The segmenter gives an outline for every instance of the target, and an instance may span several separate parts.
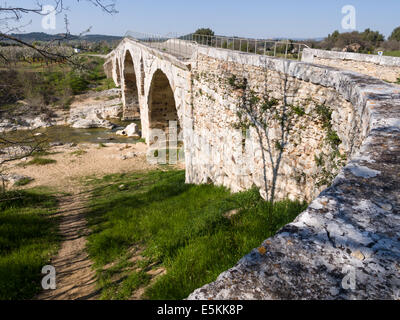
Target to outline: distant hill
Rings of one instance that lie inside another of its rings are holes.
[[[10,35],[21,40],[22,41],[30,43],[36,41],[42,41],[46,42],[49,41],[53,41],[65,37],[65,34],[57,34],[53,35],[41,32],[33,32],[29,33],[13,34]],[[106,35],[94,34],[87,34],[89,35],[84,35],[80,37],[76,35],[68,35],[66,40],[83,40],[91,42],[95,42],[106,41],[106,42],[119,41],[123,39],[123,37]]]

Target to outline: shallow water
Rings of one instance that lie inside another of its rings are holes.
[[[116,143],[138,143],[137,139],[116,135],[116,131],[121,129],[120,127],[113,129],[98,128],[82,129],[78,129],[67,126],[54,126],[52,127],[35,129],[32,133],[42,133],[44,138],[45,138],[50,142],[73,143],[105,143],[109,142]],[[17,139],[17,138],[26,137],[27,134],[31,135],[29,131],[22,130],[7,133],[6,137]],[[125,127],[133,122],[111,121],[121,127]],[[43,137],[41,136],[37,138]]]

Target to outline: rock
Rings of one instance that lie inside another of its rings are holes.
[[[50,143],[49,144],[50,147],[62,146],[64,144],[61,142],[52,142]]]
[[[359,52],[360,48],[361,50],[361,45],[357,43],[354,43],[349,45],[344,48],[343,48],[342,52]]]
[[[33,179],[27,176],[12,173],[10,174],[0,176],[0,179],[4,179],[6,181],[11,184],[11,186],[25,185],[26,184],[33,180]]]
[[[117,135],[121,135],[129,137],[140,138],[140,136],[138,133],[138,128],[137,124],[133,123],[132,123],[126,127],[126,128],[122,130],[118,130],[116,133]]]
[[[365,257],[362,252],[358,250],[356,251],[351,253],[351,256],[361,261],[365,259]]]
[[[52,124],[49,119],[46,119],[46,116],[40,116],[33,119],[26,119],[25,121],[29,123],[30,127],[30,129],[35,129],[52,126]]]
[[[124,155],[121,155],[119,158],[122,160],[130,159],[134,158],[138,156],[135,152],[130,152]]]
[[[65,145],[67,146],[66,147],[70,148],[75,147],[78,145],[75,143],[69,143]]]
[[[238,209],[234,209],[232,210],[231,210],[223,214],[224,217],[228,219],[230,219],[240,211]]]
[[[115,127],[116,126],[109,121],[101,118],[99,118],[97,114],[88,114],[86,118],[82,118],[78,116],[69,119],[68,123],[70,123],[71,127],[76,128],[88,129],[89,128],[102,128],[111,129]]]

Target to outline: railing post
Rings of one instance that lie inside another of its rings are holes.
[[[255,40],[255,54],[257,54],[257,40]]]
[[[275,42],[274,47],[274,57],[276,57],[277,43],[278,42]]]
[[[266,55],[266,40],[264,43],[264,55]]]
[[[300,56],[301,48],[301,44],[299,44],[298,55],[298,61],[300,61]]]
[[[285,55],[285,59],[287,59],[288,45],[288,44],[289,43],[287,39],[286,44]]]

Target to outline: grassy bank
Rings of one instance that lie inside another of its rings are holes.
[[[387,56],[400,57],[400,50],[396,50],[398,51],[388,51],[384,52],[384,55]]]
[[[93,232],[89,238],[88,249],[97,269],[98,275],[98,284],[102,291],[102,299],[128,299],[137,288],[146,286],[144,297],[152,299],[183,299],[195,289],[209,282],[214,281],[221,272],[231,267],[244,255],[274,233],[282,226],[291,221],[305,208],[305,204],[286,201],[277,203],[273,206],[261,199],[256,189],[232,195],[226,188],[209,185],[198,186],[185,184],[184,171],[171,170],[107,176],[102,179],[90,181],[97,186],[104,185],[95,191],[91,210],[87,216]],[[167,274],[159,276],[154,282],[150,282],[151,275],[164,268]],[[227,212],[235,214],[230,218],[225,217]]]
[[[75,64],[60,64],[48,66],[36,64],[28,65],[24,63],[19,63],[14,66],[10,66],[6,69],[0,70],[0,112],[13,112],[18,111],[22,108],[17,102],[22,99],[28,104],[30,108],[34,107],[43,109],[50,106],[57,107],[68,108],[76,95],[92,91],[100,91],[115,88],[113,80],[106,77],[103,68],[104,59],[97,57],[92,57],[81,55],[74,59]]]
[[[49,261],[51,256],[56,252],[58,241],[56,222],[54,218],[48,216],[55,211],[57,204],[56,199],[47,192],[39,189],[33,190],[9,192],[0,196],[0,300],[21,299],[29,299],[39,292],[41,287],[41,270]]]

